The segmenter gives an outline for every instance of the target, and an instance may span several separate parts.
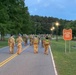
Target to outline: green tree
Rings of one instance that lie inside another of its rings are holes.
[[[7,31],[7,27],[9,19],[9,14],[8,16],[7,8],[4,4],[4,1],[1,1],[0,4],[0,30],[1,36],[1,40],[4,40],[4,36]]]
[[[69,21],[71,22],[67,22],[65,26],[66,29],[70,29],[71,27],[72,31],[73,40],[75,36],[76,38],[76,21]]]

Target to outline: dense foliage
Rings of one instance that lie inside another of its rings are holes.
[[[50,27],[51,29],[53,25],[55,28],[53,31],[53,34],[55,34],[56,36],[57,30],[56,32],[57,26],[55,25],[56,21],[58,21],[60,25],[58,27],[58,35],[62,35],[63,33],[63,29],[70,29],[71,27],[72,30],[73,40],[75,36],[76,38],[76,32],[75,34],[76,30],[76,19],[75,21],[69,20],[65,20],[52,17],[48,17],[44,16],[46,17],[36,15],[32,16],[34,15],[31,15],[31,18],[34,23],[34,25],[33,25],[35,29],[33,32],[33,33],[38,34],[48,34],[52,33],[52,32],[50,29]]]
[[[28,29],[29,30],[31,26],[30,16],[28,10],[28,6],[27,8],[24,2],[24,0],[1,0],[0,3],[0,26],[1,40],[4,40],[4,35],[7,34],[16,34],[16,35],[20,33],[22,34],[25,33],[29,33]]]
[[[56,18],[52,17],[45,17],[47,16],[44,17],[36,15],[35,16],[31,16],[31,17],[34,22],[34,26],[36,30],[37,35],[38,34],[42,33],[46,34],[44,33],[48,34],[52,33],[51,32],[50,28],[53,26],[56,28],[56,27],[55,22],[58,21],[60,25],[59,24],[58,30],[58,34],[61,35],[62,35],[62,31],[68,21],[69,23],[70,21]],[[54,31],[54,34],[56,34],[56,29]]]
[[[73,32],[73,39],[76,35],[76,21],[72,21],[60,19],[52,17],[48,17],[44,16],[46,17],[35,15],[34,16],[29,14],[28,9],[28,8],[25,4],[24,0],[0,0],[0,28],[1,40],[4,40],[4,35],[7,34],[12,34],[16,35],[20,33],[20,34],[24,35],[22,34],[49,34],[53,32],[49,29],[53,26],[55,27],[54,33],[55,35],[57,31],[55,30],[57,29],[55,23],[57,21],[58,21],[60,25],[59,24],[58,31],[58,35],[62,35],[62,32],[65,27],[67,29],[72,28]]]

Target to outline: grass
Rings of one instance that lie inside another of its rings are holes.
[[[65,41],[64,40],[60,40],[56,41],[57,40],[52,40],[51,42],[51,46],[54,57],[57,70],[58,74],[59,75],[76,75],[76,48],[74,48],[72,47],[76,45],[76,42],[74,41],[70,41],[70,47],[71,45],[70,50],[70,54],[69,51],[69,43],[67,40],[66,44],[67,42],[67,50],[66,48],[67,52],[65,54]]]
[[[0,41],[0,48],[7,46],[8,46],[8,42],[7,39],[4,41]]]

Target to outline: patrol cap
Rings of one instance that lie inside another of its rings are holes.
[[[13,34],[10,35],[13,36]]]
[[[46,38],[47,39],[49,39],[47,35]]]

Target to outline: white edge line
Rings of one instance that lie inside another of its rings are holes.
[[[51,47],[49,45],[50,53],[52,58],[53,68],[54,66],[55,75],[58,75],[55,64],[53,56],[51,49]]]

